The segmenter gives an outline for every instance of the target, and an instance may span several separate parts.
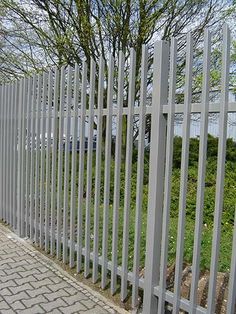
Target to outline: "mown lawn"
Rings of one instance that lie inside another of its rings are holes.
[[[227,140],[227,148],[224,203],[222,219],[222,228],[220,248],[219,271],[228,271],[230,266],[230,259],[231,257],[234,217],[236,198],[236,143],[231,140]],[[209,136],[208,141],[207,166],[206,171],[205,194],[203,217],[202,246],[201,244],[201,270],[209,269],[211,252],[213,224],[216,174],[217,156],[217,139]],[[198,139],[190,139],[190,150],[187,194],[186,221],[184,251],[184,262],[191,264],[193,251],[194,231],[196,203],[198,164],[198,147],[199,143]],[[174,141],[173,171],[172,176],[172,187],[170,217],[169,245],[168,264],[171,265],[175,262],[177,231],[180,178],[181,146],[181,138],[176,137]],[[133,264],[134,236],[135,236],[135,210],[136,190],[137,168],[137,152],[134,148],[133,156],[131,186],[131,198],[129,232],[129,269],[132,270]],[[146,230],[148,198],[148,186],[149,156],[148,152],[145,153],[142,219],[142,230],[140,246],[141,255],[140,258],[140,268],[144,267],[145,260]],[[123,221],[124,192],[125,182],[125,165],[123,161],[121,168],[121,187],[119,217],[118,254],[118,261],[121,265],[122,255]],[[114,180],[114,171],[115,165],[114,158],[112,158],[111,165],[110,211],[109,216],[108,251],[109,258],[111,258],[112,238],[112,227]],[[101,183],[100,222],[99,227],[100,235],[99,242],[100,254],[102,249],[103,213],[104,164],[105,156],[103,156],[101,170]],[[92,196],[92,203],[94,200],[95,172],[95,151],[93,157],[93,173]],[[91,251],[93,243],[93,203],[91,209]],[[86,161],[87,155],[85,155],[85,170],[84,191],[86,191]],[[84,205],[83,216],[85,221],[85,207]],[[84,202],[86,197],[86,192],[84,195]]]

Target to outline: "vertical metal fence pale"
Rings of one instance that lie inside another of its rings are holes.
[[[185,51],[184,72],[183,103],[176,103],[177,83],[177,39],[172,38],[170,42],[160,41],[155,43],[152,58],[148,53],[148,47],[143,46],[139,70],[137,67],[136,52],[132,47],[128,58],[120,51],[117,60],[111,54],[107,62],[101,57],[97,63],[91,58],[80,65],[56,67],[47,72],[0,85],[0,219],[11,226],[21,237],[28,237],[37,245],[83,274],[87,279],[91,274],[93,283],[100,282],[102,289],[109,287],[112,295],[120,289],[120,298],[123,303],[131,292],[132,308],[140,306],[140,296],[143,296],[143,314],[164,313],[167,306],[176,314],[181,310],[190,313],[214,313],[216,305],[216,288],[220,245],[223,204],[228,113],[236,112],[236,103],[229,103],[230,52],[231,42],[229,29],[224,25],[223,32],[221,63],[221,98],[219,103],[210,103],[210,77],[212,41],[210,32],[206,29],[204,36],[202,63],[201,102],[193,103],[194,40],[191,34],[187,35]],[[217,169],[215,188],[215,206],[212,210],[214,216],[211,258],[207,304],[205,308],[198,303],[198,288],[200,265],[207,152],[207,140],[209,117],[213,113],[219,114],[219,131]],[[189,153],[191,118],[192,114],[200,114],[200,130],[194,240],[193,246],[191,287],[188,299],[181,295],[186,220],[186,201],[188,181]],[[175,114],[183,115],[177,236],[174,281],[173,289],[169,289],[166,282],[170,225],[171,189]],[[235,310],[236,254],[236,227],[233,231],[227,314],[233,314]],[[151,139],[149,143],[146,136],[147,120],[150,127]],[[149,174],[144,185],[144,170],[147,165]],[[142,250],[146,252],[145,263],[141,261]],[[134,147],[134,134],[138,144]],[[149,162],[144,164],[148,154]],[[149,200],[144,203],[144,196]]]

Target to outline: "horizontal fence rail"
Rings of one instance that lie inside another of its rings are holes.
[[[210,32],[205,30],[202,61],[203,67],[202,77],[201,102],[194,102],[192,90],[195,64],[194,41],[191,34],[187,36],[184,74],[183,103],[176,103],[178,64],[177,40],[173,37],[170,42],[159,41],[154,45],[153,59],[149,60],[148,47],[142,46],[141,69],[137,69],[136,51],[132,48],[128,59],[121,51],[117,60],[110,54],[108,62],[101,57],[97,64],[93,59],[85,61],[81,65],[56,67],[44,73],[23,78],[18,81],[0,85],[0,219],[11,226],[21,237],[28,237],[39,247],[80,272],[87,278],[91,275],[93,283],[100,282],[102,289],[109,288],[112,296],[120,289],[120,300],[125,303],[131,292],[132,308],[138,307],[143,301],[143,313],[164,313],[167,308],[178,314],[180,310],[192,313],[216,313],[216,296],[223,207],[228,115],[236,112],[236,102],[229,102],[230,49],[231,41],[229,28],[225,25],[223,31],[221,70],[221,99],[217,102],[210,102],[210,79],[212,40]],[[206,307],[199,303],[198,295],[202,242],[209,120],[212,114],[219,115],[219,131],[215,187],[215,201],[212,211],[212,249],[210,257],[209,283]],[[194,237],[192,245],[191,284],[188,297],[183,296],[182,288],[186,227],[189,159],[191,121],[193,114],[199,114],[199,147],[195,212],[194,217]],[[182,116],[181,158],[179,176],[178,219],[176,230],[174,278],[172,288],[167,284],[171,221],[173,163],[176,114]],[[236,232],[235,226],[232,230],[232,244],[228,301],[226,308],[228,314],[235,312]],[[147,84],[151,77],[151,92]]]

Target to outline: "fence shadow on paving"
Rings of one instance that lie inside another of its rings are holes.
[[[143,46],[141,68],[136,69],[136,52],[131,48],[129,59],[120,51],[118,61],[110,55],[107,68],[102,57],[97,65],[93,59],[80,65],[54,68],[45,73],[23,78],[18,81],[1,85],[0,93],[0,218],[7,223],[22,237],[28,237],[37,245],[87,277],[91,276],[93,282],[100,282],[102,289],[109,288],[113,296],[119,290],[121,301],[126,301],[131,294],[132,307],[137,307],[143,296],[143,313],[164,313],[164,308],[178,314],[180,310],[192,313],[214,313],[216,308],[216,297],[223,302],[217,287],[218,271],[231,273],[224,286],[227,291],[227,313],[234,313],[236,286],[236,231],[234,227],[234,191],[230,182],[224,195],[224,181],[236,176],[227,169],[234,164],[226,159],[227,129],[228,114],[236,112],[236,102],[229,104],[230,34],[228,27],[224,26],[223,33],[221,63],[221,97],[219,103],[210,103],[211,33],[205,30],[202,65],[201,101],[193,103],[192,87],[196,65],[193,37],[188,33],[186,43],[186,56],[180,56],[185,63],[184,76],[183,103],[176,103],[179,62],[177,47],[177,40],[173,38],[170,43],[161,41],[155,43],[153,57],[149,56],[148,47]],[[208,125],[211,114],[219,114],[219,134],[215,157],[210,168]],[[200,114],[199,127],[200,135],[198,140],[190,139],[191,117],[195,114]],[[175,115],[182,115],[182,138],[175,138]],[[191,273],[189,290],[185,294],[182,285],[185,268]],[[199,295],[199,279],[203,271],[206,279],[203,302]],[[192,161],[191,148],[195,141],[197,148],[197,157]],[[228,216],[227,225],[222,225],[222,215],[226,211]],[[176,151],[180,152],[179,165],[176,160]],[[231,198],[224,207],[224,196]]]

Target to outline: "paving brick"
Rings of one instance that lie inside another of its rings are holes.
[[[35,289],[35,288],[32,290],[27,290],[27,292],[31,297],[35,297],[42,294],[50,293],[52,291],[48,289],[47,286],[42,286],[42,287]]]
[[[33,282],[32,281],[32,286],[34,286],[34,288],[39,288],[43,286],[48,286],[49,289],[53,283],[49,278],[46,278],[46,279],[38,281],[35,279],[37,281]]]
[[[9,281],[2,283],[0,281],[0,292],[3,288],[8,287],[12,287],[16,286],[16,282],[12,280],[9,280]]]
[[[12,295],[11,291],[7,288],[3,288],[3,290],[2,288],[0,292],[1,296],[7,296]]]
[[[22,261],[14,261],[14,265],[13,263],[12,267],[16,268],[15,267],[27,265],[27,262],[24,260],[20,260]]]
[[[35,276],[38,280],[42,280],[46,278],[50,278],[51,279],[52,277],[56,277],[52,271],[48,271],[44,273],[39,273],[38,271],[35,275]]]
[[[16,301],[20,300],[24,300],[29,298],[29,296],[25,293],[27,292],[23,292],[23,291],[19,293],[18,294],[9,296],[5,296],[5,299],[8,304],[10,304]]]
[[[61,278],[55,275],[56,276],[51,276],[50,279],[56,284],[60,283],[61,282]]]
[[[67,305],[64,300],[62,300],[63,299],[60,299],[60,298],[50,302],[44,303],[41,304],[42,307],[47,313],[53,310],[54,309],[66,306]]]
[[[94,302],[92,300],[88,299],[81,299],[81,303],[88,309],[92,309],[94,306]]]
[[[53,291],[57,291],[61,289],[70,287],[69,284],[64,281],[59,282],[61,283],[50,285],[48,285],[48,288]]]
[[[10,309],[10,306],[5,302],[7,301],[1,301],[0,304],[0,310],[2,311],[3,310]]]
[[[42,306],[36,305],[32,307],[29,309],[23,310],[19,313],[22,314],[36,314],[47,313],[40,307]]]
[[[19,271],[24,271],[25,269],[21,266],[17,267],[16,267],[8,269],[5,270],[6,274],[10,275],[14,273],[21,272]]]
[[[5,310],[0,314],[15,314],[16,312],[14,310],[10,309],[6,310]]]
[[[77,289],[74,287],[65,287],[64,290],[66,291],[71,295],[73,295],[78,293],[78,289]]]
[[[0,278],[0,282],[2,283],[7,282],[10,280],[14,280],[21,279],[21,277],[18,273],[14,273],[10,275],[1,276]]]
[[[16,250],[16,246],[14,244],[13,246],[7,245],[2,245],[1,248],[2,251],[7,252],[5,253],[11,252]],[[2,241],[0,239],[1,243],[4,242],[9,242],[7,239]]]
[[[4,254],[4,259],[13,259],[13,263],[14,262],[14,258],[15,258],[19,256],[17,252],[16,251],[10,252],[8,250],[8,253]]]
[[[39,274],[39,271],[37,269],[33,269],[27,270],[23,269],[23,271],[21,271],[20,270],[19,275],[24,278],[29,276],[32,275],[37,279],[40,279],[38,278],[37,278],[37,274]]]
[[[85,300],[88,298],[81,293],[77,293],[77,294],[67,297],[63,297],[63,299],[68,305],[72,305],[78,301],[80,300],[83,301],[81,300]]]
[[[2,276],[6,276],[7,274],[4,270],[0,270],[0,278]]]
[[[81,301],[77,301],[76,303],[70,306],[64,307],[59,309],[63,312],[61,313],[70,314],[75,313],[79,313],[83,311],[87,311],[87,309],[84,305],[79,302]],[[103,314],[108,312],[104,311]]]
[[[42,265],[43,264],[39,263],[36,259],[35,263],[30,264],[26,264],[22,265],[25,270],[38,269],[40,272]],[[46,270],[48,271],[47,267]]]
[[[55,292],[48,293],[44,293],[44,296],[50,301],[56,300],[56,299],[60,297],[60,298],[62,297],[67,297],[69,296],[68,292],[67,292],[63,289],[61,289]],[[64,299],[66,298],[62,298]]]
[[[43,273],[48,272],[48,268],[44,266],[40,263],[36,263],[38,264],[37,270],[38,269],[39,272],[43,274]]]
[[[26,291],[34,289],[30,284],[31,283],[25,283],[25,284],[13,287],[9,287],[9,288],[13,294],[14,294],[18,293],[22,291]]]
[[[24,278],[18,279],[15,280],[18,285],[22,285],[26,283],[30,283],[28,282],[32,283],[32,285],[37,282],[37,279],[32,275],[29,276]]]
[[[3,264],[5,265],[0,265],[0,270],[6,271],[6,269],[11,269],[10,264]]]
[[[21,251],[18,250],[17,253],[18,256],[25,256],[25,252],[23,250]],[[11,249],[12,251],[16,249],[14,248]]]
[[[21,310],[25,309],[25,308],[24,304],[20,301],[15,301],[17,302],[13,302],[11,305],[11,308],[16,311],[17,310]]]
[[[16,262],[24,262],[24,264],[30,264],[35,263],[35,259],[31,257],[30,256],[29,254],[25,253],[25,254],[20,256],[19,254],[18,256],[13,258]],[[25,257],[27,254],[27,259],[25,259]]]
[[[15,248],[5,247],[6,248],[2,251],[5,252],[4,255],[5,256],[7,256],[7,254],[14,253],[16,253],[16,248],[14,247]],[[18,255],[18,252],[17,253]]]
[[[33,306],[33,305],[42,304],[44,302],[48,302],[48,301],[43,295],[39,295],[33,298],[29,298],[28,300],[24,300],[24,298],[22,301],[27,308],[29,308]]]
[[[12,259],[12,258],[9,258],[5,259],[0,259],[0,266],[7,264],[14,263],[16,262]]]
[[[94,306],[94,308],[89,310],[81,311],[79,312],[82,314],[82,313],[91,314],[103,314],[108,312],[104,312],[104,308],[102,308],[98,306]]]

